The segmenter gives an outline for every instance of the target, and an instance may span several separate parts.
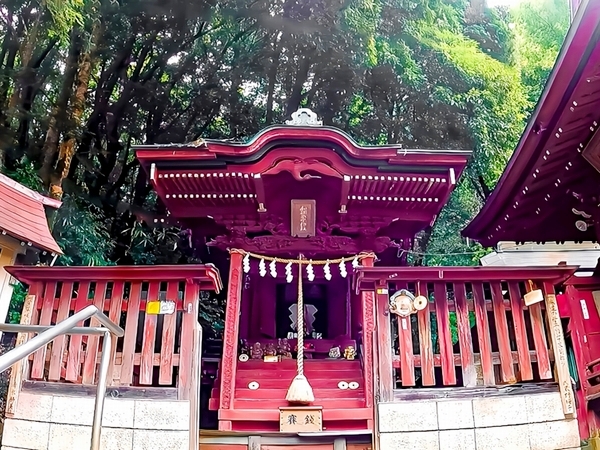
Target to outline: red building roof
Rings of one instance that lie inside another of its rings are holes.
[[[558,241],[597,241],[600,231],[600,136],[598,130],[600,121],[600,1],[585,0],[581,3],[538,105],[504,173],[494,191],[478,215],[462,233],[466,236],[479,240],[483,245],[493,245],[500,241],[535,242]]]
[[[0,232],[11,236],[16,239],[32,244],[36,248],[54,253],[62,254],[61,250],[51,234],[48,225],[44,206],[59,209],[61,202],[41,195],[29,189],[6,176],[0,174]]]
[[[297,122],[268,128],[246,143],[210,140],[190,144],[137,146],[136,152],[156,191],[174,217],[190,224],[190,228],[212,224],[216,234],[230,234],[221,246],[237,246],[255,251],[261,250],[251,244],[260,242],[263,250],[282,250],[283,246],[291,252],[328,247],[333,252],[349,253],[388,248],[391,239],[397,241],[412,239],[415,234],[433,222],[447,200],[466,164],[471,151],[451,150],[406,149],[400,145],[360,146],[341,130],[315,123]],[[313,239],[299,241],[296,249],[290,238],[290,201],[294,199],[315,199],[318,235]],[[309,110],[300,110],[299,114],[314,115]],[[231,231],[238,232],[237,237],[232,237]]]

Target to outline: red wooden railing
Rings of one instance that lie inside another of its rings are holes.
[[[124,338],[114,338],[108,383],[113,386],[173,387],[178,389],[178,398],[186,399],[193,386],[197,365],[193,358],[198,332],[198,312],[199,290],[222,288],[218,272],[213,266],[190,266],[82,267],[12,267],[7,270],[19,280],[29,285],[29,294],[36,297],[30,324],[53,325],[92,303],[125,329]],[[46,347],[39,350],[30,357],[29,369],[26,373],[27,379],[75,384],[92,385],[96,383],[98,367],[101,356],[101,337],[73,335],[59,337]],[[146,314],[146,301],[169,300],[176,302],[175,314],[156,315]]]
[[[440,268],[422,267],[402,268],[366,267],[359,269],[354,286],[361,292],[374,291],[377,305],[376,323],[379,352],[379,376],[382,401],[393,399],[393,389],[421,387],[463,386],[467,387],[500,385],[518,382],[553,380],[552,360],[556,351],[550,344],[560,345],[563,330],[556,330],[557,313],[553,287],[572,275],[574,268],[566,267],[541,269],[521,268]],[[389,312],[389,298],[400,288],[427,297],[429,301],[426,308],[407,317],[400,317]],[[542,288],[546,300],[527,307],[522,297],[533,287]],[[548,301],[554,302],[552,312],[545,311]]]
[[[475,386],[552,379],[547,332],[544,317],[545,307],[540,302],[525,308],[523,300],[524,283],[495,281],[487,283],[443,282],[427,283],[421,288],[430,300],[428,306],[413,318],[391,317],[393,334],[398,336],[394,346],[397,356],[392,363],[397,370],[398,385],[402,387],[414,387],[419,380],[421,386],[454,385]],[[419,295],[418,290],[412,283],[393,283],[394,290],[407,289]],[[436,375],[436,368],[440,368],[441,380]]]

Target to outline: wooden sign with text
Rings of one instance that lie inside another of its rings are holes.
[[[285,407],[280,407],[280,432],[318,432],[322,431],[322,407],[318,406],[289,406]]]
[[[315,236],[316,226],[316,200],[291,200],[291,235],[294,237],[310,237]]]

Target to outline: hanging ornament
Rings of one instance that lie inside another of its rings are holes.
[[[347,276],[346,262],[345,261],[343,257],[340,263],[339,262],[339,267],[340,275],[344,278],[348,277]]]
[[[246,254],[243,259],[243,269],[244,273],[249,273],[250,271],[250,255],[246,253]]]
[[[357,256],[355,256],[352,262],[352,267],[355,269],[359,267],[359,261]]]
[[[259,263],[259,273],[261,277],[265,277],[266,275],[266,267],[264,259],[261,259]]]
[[[330,269],[330,263],[328,259],[324,267],[324,276],[327,281],[329,281],[333,278],[332,277]]]
[[[312,265],[312,260],[310,260],[308,265],[306,269],[307,275],[307,279],[312,282],[315,278],[314,269]]]
[[[285,267],[286,280],[289,284],[290,283],[293,281],[292,266],[292,262],[288,262],[288,263]]]
[[[272,260],[269,266],[271,276],[274,278],[278,277],[277,276],[276,265],[276,260]]]

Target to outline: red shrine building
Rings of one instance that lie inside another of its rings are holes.
[[[30,287],[22,323],[55,324],[92,303],[126,330],[113,346],[102,430],[105,448],[234,450],[440,449],[574,449],[580,443],[576,401],[569,372],[567,351],[557,303],[560,287],[575,274],[577,267],[407,267],[402,255],[419,232],[432,224],[450,195],[470,156],[470,151],[413,150],[394,145],[365,148],[340,130],[323,126],[313,112],[302,108],[284,125],[269,127],[247,142],[201,141],[192,144],[140,146],[135,151],[166,212],[154,223],[175,223],[189,231],[190,242],[208,264],[176,266],[64,267],[11,267],[7,271]],[[102,346],[99,337],[63,336],[13,368],[2,446],[28,449],[85,448],[89,445],[91,416]],[[198,316],[205,302],[221,291],[227,296],[222,341],[203,341]],[[172,305],[161,313],[156,302]]]
[[[450,449],[539,450],[574,449],[597,431],[594,401],[599,395],[595,336],[600,326],[596,305],[600,284],[595,277],[578,277],[582,269],[562,264],[543,267],[408,267],[402,256],[420,231],[433,223],[457,183],[471,152],[410,149],[397,145],[362,147],[340,130],[323,126],[312,111],[300,108],[285,125],[270,126],[246,142],[202,140],[189,144],[138,146],[137,156],[165,210],[154,222],[176,224],[189,231],[190,242],[206,264],[169,266],[71,267],[12,267],[7,270],[30,288],[21,322],[45,325],[57,323],[92,303],[125,329],[124,337],[115,339],[111,354],[101,444],[107,449],[292,450]],[[481,213],[464,232],[488,246],[499,241],[596,241],[595,134],[598,124],[597,89],[600,3],[583,1],[543,97],[502,180]],[[2,449],[36,449],[89,448],[91,416],[102,346],[100,337],[62,336],[12,369]],[[226,296],[224,326],[221,341],[204,341],[198,319],[204,304],[217,295]]]

